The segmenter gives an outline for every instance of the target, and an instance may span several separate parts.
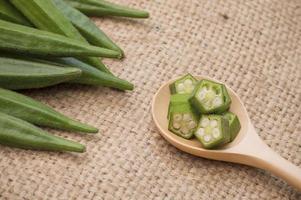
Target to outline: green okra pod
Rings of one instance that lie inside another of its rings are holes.
[[[76,9],[71,6],[65,2],[61,0],[53,0],[53,1],[58,9],[63,13],[65,17],[67,17],[80,32],[86,39],[87,41],[96,46],[98,46],[102,47],[121,52],[123,55],[123,53],[122,49],[115,44],[105,33],[101,30],[86,16]]]
[[[11,89],[19,89],[40,88],[50,86],[69,81],[76,78],[81,76],[81,70],[77,68],[73,67],[67,67],[63,68],[58,66],[44,63],[35,60],[25,59],[21,59],[16,57],[2,56],[0,53],[0,87]]]
[[[76,67],[82,70],[82,75],[79,77],[70,81],[71,82],[85,84],[89,85],[104,86],[118,89],[123,90],[133,90],[134,87],[133,84],[125,80],[123,80],[117,77],[107,73],[101,71],[91,66],[76,59],[72,58],[56,58],[51,61],[55,62],[68,66]]]
[[[37,150],[60,151],[85,152],[85,146],[79,143],[75,142],[62,138],[52,135],[33,125],[21,119],[0,112],[0,144],[19,148]]]
[[[80,42],[88,44],[88,43],[85,39],[72,24],[58,9],[54,4],[53,0],[11,0],[12,3],[39,29],[62,35],[80,41]],[[108,69],[101,63],[99,59],[94,57],[90,57],[82,58],[80,57],[79,59],[89,64],[98,68],[103,71],[110,73]],[[121,54],[118,52],[116,58],[120,58]],[[113,51],[116,52],[118,51]]]
[[[0,0],[0,19],[11,22],[28,26],[32,26],[30,22],[13,6],[10,4],[8,0]]]
[[[37,29],[0,20],[0,50],[10,52],[20,53],[27,54],[43,56],[57,56],[61,57],[76,56],[92,56],[115,57],[119,57],[120,54],[118,52],[110,50],[85,44],[76,40],[68,38],[64,36]]]
[[[8,90],[0,88],[0,112],[8,114],[21,119],[30,123],[42,126],[60,129],[70,131],[94,133],[98,132],[98,129],[88,125],[82,123],[72,119],[56,111],[50,107],[31,98],[21,94]]]
[[[95,0],[66,0],[70,5],[78,9],[82,12],[89,16],[119,16],[123,17],[140,18],[147,18],[149,17],[149,13],[145,11],[131,8],[124,6],[119,5],[109,2],[103,0],[99,1]]]

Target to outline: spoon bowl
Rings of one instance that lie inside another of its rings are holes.
[[[188,153],[198,156],[210,159],[225,161],[249,165],[263,169],[268,170],[287,181],[290,184],[294,186],[299,190],[301,190],[301,169],[291,163],[280,156],[266,145],[260,138],[256,132],[251,122],[247,112],[242,102],[237,94],[230,88],[226,86],[232,101],[230,111],[237,115],[241,124],[241,129],[235,140],[217,149],[211,150],[203,148],[200,142],[195,139],[188,140],[178,136],[168,130],[168,120],[167,118],[170,95],[169,85],[179,78],[176,78],[163,84],[159,89],[155,95],[152,102],[152,113],[153,119],[162,136],[170,143],[177,148]],[[201,76],[196,76],[197,80],[206,79],[218,82],[220,82],[209,77]]]

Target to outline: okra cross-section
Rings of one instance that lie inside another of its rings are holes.
[[[196,87],[192,96],[190,99],[190,102],[200,113],[205,114],[217,113],[221,113],[229,109],[231,102],[231,100],[226,88],[223,84],[218,83],[208,80],[202,80]]]
[[[202,144],[204,148],[209,149],[219,146],[226,143],[230,142],[230,138],[229,127],[228,121],[221,115],[202,115],[202,116],[199,123],[197,128],[194,134],[196,137]]]
[[[170,88],[171,94],[191,94],[193,91],[197,82],[197,81],[191,74],[187,74],[170,85]]]
[[[232,141],[233,141],[239,132],[241,128],[241,126],[240,122],[238,118],[234,113],[230,112],[227,112],[223,114],[224,118],[226,118],[229,122],[230,139]]]
[[[169,119],[169,130],[177,135],[182,137],[186,139],[190,139],[192,137],[198,122],[197,116],[194,112],[190,106],[188,102],[185,104],[180,104],[171,106],[170,110]]]

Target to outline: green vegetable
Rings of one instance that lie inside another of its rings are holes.
[[[207,149],[211,149],[217,147],[226,143],[230,142],[229,124],[227,120],[220,115],[202,115],[200,122],[194,134],[198,140],[202,143],[203,147]]]
[[[190,95],[188,94],[174,94],[170,96],[170,101],[168,109],[168,114],[167,118],[169,119],[169,117],[172,107],[176,106],[177,105],[183,104],[187,104],[190,97]]]
[[[30,22],[15,8],[10,4],[8,0],[0,0],[0,19],[7,21],[24,25],[28,26],[32,26]]]
[[[172,132],[186,139],[190,139],[192,137],[196,127],[197,127],[198,116],[195,113],[187,101],[186,103],[179,104],[175,104],[170,107],[169,122],[169,124],[168,129]]]
[[[72,39],[75,39],[83,43],[89,44],[81,35],[68,19],[63,15],[53,3],[52,0],[11,0],[12,3],[39,29],[55,33],[66,36]],[[98,68],[103,71],[110,73],[108,69],[102,64],[98,58],[88,57],[90,58],[81,58],[79,59]],[[121,55],[118,51],[117,59],[121,57]]]
[[[54,59],[51,61],[56,62],[65,65],[69,66],[76,67],[82,70],[82,75],[79,77],[75,79],[71,80],[71,82],[85,84],[89,85],[104,86],[110,87],[122,90],[133,90],[134,87],[133,84],[114,76],[107,73],[101,71],[91,66],[77,60],[73,58],[60,58],[58,59]]]
[[[190,98],[190,102],[196,110],[197,109],[200,113],[204,114],[215,113],[215,114],[222,113],[229,109],[231,102],[231,100],[226,88],[223,84],[218,83],[208,80],[202,80],[196,87],[194,91],[193,96]]]
[[[76,78],[81,75],[81,70],[77,68],[69,67],[64,68],[54,65],[42,63],[35,60],[15,58],[16,57],[5,57],[0,54],[0,87],[11,89],[21,89],[38,88],[45,87],[57,84],[71,80]]]
[[[49,127],[71,131],[94,133],[98,132],[98,129],[88,125],[83,124],[77,121],[71,119],[56,111],[50,107],[35,100],[31,98],[15,92],[8,90],[0,88],[0,112],[5,113],[24,120],[34,124],[42,126]]]
[[[69,19],[73,24],[88,41],[92,44],[96,46],[107,48],[113,50],[118,51],[123,54],[123,52],[120,47],[119,47],[101,30],[87,17],[79,11],[68,4],[61,0],[53,0],[53,1],[58,9],[63,13],[65,17]]]
[[[82,12],[90,16],[120,16],[124,17],[141,18],[147,18],[149,17],[149,13],[145,11],[130,8],[112,3],[103,0],[97,1],[99,0],[66,0],[70,5],[78,9]]]
[[[229,140],[233,141],[235,139],[241,128],[241,126],[240,122],[238,118],[234,113],[230,112],[225,112],[227,113],[223,113],[224,118],[226,118],[229,122],[229,128],[231,139]]]
[[[45,31],[39,30],[33,28],[20,25],[0,20],[0,50],[4,51],[27,54],[45,56],[58,56],[62,57],[71,56],[93,56],[114,57],[118,57],[119,53],[114,51],[98,47],[91,46],[81,42],[56,34]]]
[[[171,94],[191,94],[193,91],[197,83],[197,80],[190,74],[188,74],[184,76],[177,80],[169,86]]]
[[[25,121],[3,113],[0,113],[0,144],[19,148],[28,149],[39,150],[62,151],[85,152],[85,146],[76,142],[75,142],[58,137],[52,135]]]

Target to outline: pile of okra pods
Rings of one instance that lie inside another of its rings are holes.
[[[139,18],[145,18],[149,16],[148,12],[134,9],[108,2],[104,0],[0,0],[0,130],[0,144],[27,149],[41,150],[64,151],[85,152],[85,145],[52,135],[36,126],[43,126],[70,131],[96,133],[98,129],[71,119],[46,105],[13,90],[47,87],[66,82],[70,83],[110,87],[121,90],[133,90],[133,84],[114,75],[110,71],[97,57],[114,58],[121,59],[125,53],[113,41],[90,20],[87,16],[115,16]]]
[[[238,117],[233,113],[229,111],[231,99],[225,86],[222,84],[212,81],[203,79],[199,81],[191,75],[187,74],[174,82],[170,86],[171,97],[170,100],[168,113],[169,125],[168,127],[171,132],[186,139],[190,139],[195,136],[200,142],[205,149],[212,149],[233,141],[238,133],[241,127]]]

